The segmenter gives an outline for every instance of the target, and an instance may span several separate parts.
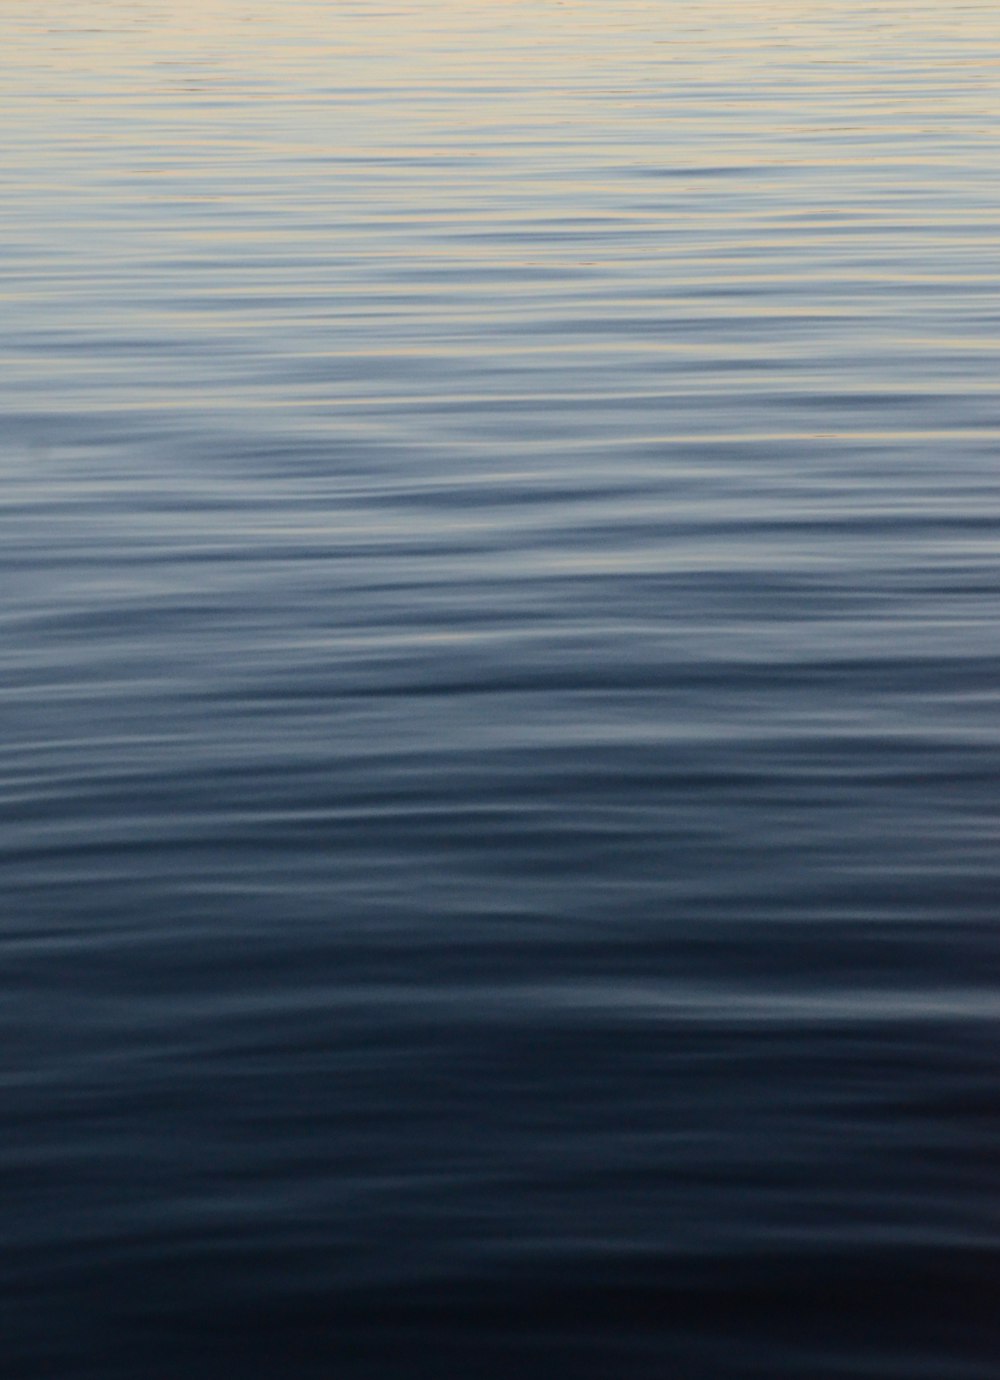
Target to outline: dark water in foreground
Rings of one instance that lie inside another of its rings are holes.
[[[999,1364],[997,785],[1000,767],[998,12],[992,3],[518,3],[4,0],[0,297],[0,624],[2,1376],[66,1380],[469,1377],[996,1379]]]

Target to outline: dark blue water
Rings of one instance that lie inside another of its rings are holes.
[[[1000,19],[992,3],[768,2],[309,0],[4,0],[0,262],[0,1034],[0,1373],[11,1380],[378,1380],[450,1377],[629,1380],[994,1380],[1000,1372],[998,781],[1000,777],[1000,187],[996,111]]]

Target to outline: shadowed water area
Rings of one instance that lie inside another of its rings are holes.
[[[1000,14],[992,1],[399,0],[4,0],[0,9],[0,1109],[0,1369],[7,1380],[373,1380],[996,1380],[999,1357],[997,783],[1000,776],[1000,156]]]

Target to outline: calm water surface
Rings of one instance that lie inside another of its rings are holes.
[[[280,0],[2,0],[0,72],[0,625],[2,1373],[13,1380],[533,1377],[603,1380],[996,1380],[999,1352],[997,784],[1000,773],[1000,123],[1000,14],[992,0],[704,0]]]

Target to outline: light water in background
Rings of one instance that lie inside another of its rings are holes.
[[[997,1362],[998,989],[1000,134],[1000,14],[993,0],[905,4],[900,0],[398,0],[2,0],[0,66],[0,1034],[3,1375],[54,1380],[512,1377],[675,1380],[994,1380]]]

